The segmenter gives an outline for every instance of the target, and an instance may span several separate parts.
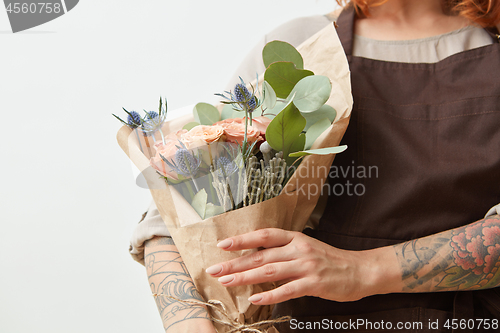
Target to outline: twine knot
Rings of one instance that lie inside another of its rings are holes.
[[[260,321],[250,324],[241,323],[231,318],[226,308],[223,303],[217,300],[209,300],[206,302],[191,300],[193,301],[182,300],[172,296],[163,294],[153,294],[154,297],[162,296],[183,303],[187,304],[205,306],[213,310],[221,315],[222,319],[215,318],[211,318],[212,321],[229,327],[231,329],[225,333],[266,333],[266,329],[273,324],[277,323],[286,322],[291,320],[291,316],[285,316],[275,319],[266,320]]]

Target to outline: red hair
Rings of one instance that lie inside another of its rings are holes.
[[[447,10],[454,14],[462,16],[484,27],[492,27],[498,25],[500,22],[500,0],[442,0],[443,4]],[[370,16],[369,9],[371,7],[378,6],[388,1],[389,0],[351,0],[350,2],[354,6],[358,14],[362,14],[365,16]],[[341,5],[345,5],[349,2],[346,0],[336,0]]]

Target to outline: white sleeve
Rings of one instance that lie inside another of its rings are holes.
[[[240,83],[239,76],[246,82],[251,82],[255,80],[257,74],[260,75],[264,73],[265,69],[262,58],[262,50],[267,43],[274,40],[286,41],[295,47],[297,47],[309,38],[329,24],[332,24],[333,17],[325,15],[316,15],[313,16],[297,18],[283,24],[264,36],[247,55],[242,62],[229,82],[227,90],[232,90],[235,84]]]
[[[154,202],[152,202],[144,217],[135,228],[130,241],[129,253],[130,253],[134,260],[144,265],[144,254],[145,242],[156,236],[161,237],[169,237],[170,234],[160,215],[158,210]]]
[[[500,204],[497,205],[493,207],[486,213],[485,217],[491,216],[494,215],[500,215]]]

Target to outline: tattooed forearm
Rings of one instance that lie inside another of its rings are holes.
[[[500,263],[500,216],[494,215],[466,226],[393,246],[402,269],[402,279],[405,286],[403,291],[410,292],[420,292],[456,290],[485,289],[500,286],[500,273],[499,269]]]
[[[182,259],[179,254],[171,238],[165,237],[152,239],[146,243],[145,264],[152,293],[157,294],[156,301],[163,323],[166,332],[189,332],[189,325],[208,325],[208,332],[212,326],[206,308],[199,306],[185,303],[178,300],[188,301],[204,301],[196,289]],[[179,300],[166,297],[165,295],[171,296]],[[202,321],[202,324],[198,323],[195,324],[194,321]]]

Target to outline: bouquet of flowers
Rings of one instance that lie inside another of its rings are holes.
[[[346,58],[333,26],[328,26],[302,44],[297,50],[289,44],[278,41],[268,42],[263,51],[263,60],[267,70],[253,86],[241,82],[231,91],[220,94],[224,107],[217,108],[202,102],[194,106],[193,115],[166,121],[167,105],[161,98],[158,112],[150,111],[141,117],[137,112],[124,110],[128,116],[125,121],[116,116],[125,126],[118,132],[117,141],[145,177],[159,211],[167,226],[197,288],[206,301],[221,304],[221,309],[209,309],[219,332],[248,327],[264,329],[266,325],[259,326],[259,322],[270,318],[272,307],[252,305],[248,300],[251,295],[274,287],[273,283],[226,288],[204,272],[207,267],[254,251],[225,252],[215,247],[219,241],[239,234],[270,227],[302,231],[318,200],[334,155],[346,150],[346,146],[337,147],[348,125],[352,103],[348,65]],[[310,70],[304,70],[304,63]]]

